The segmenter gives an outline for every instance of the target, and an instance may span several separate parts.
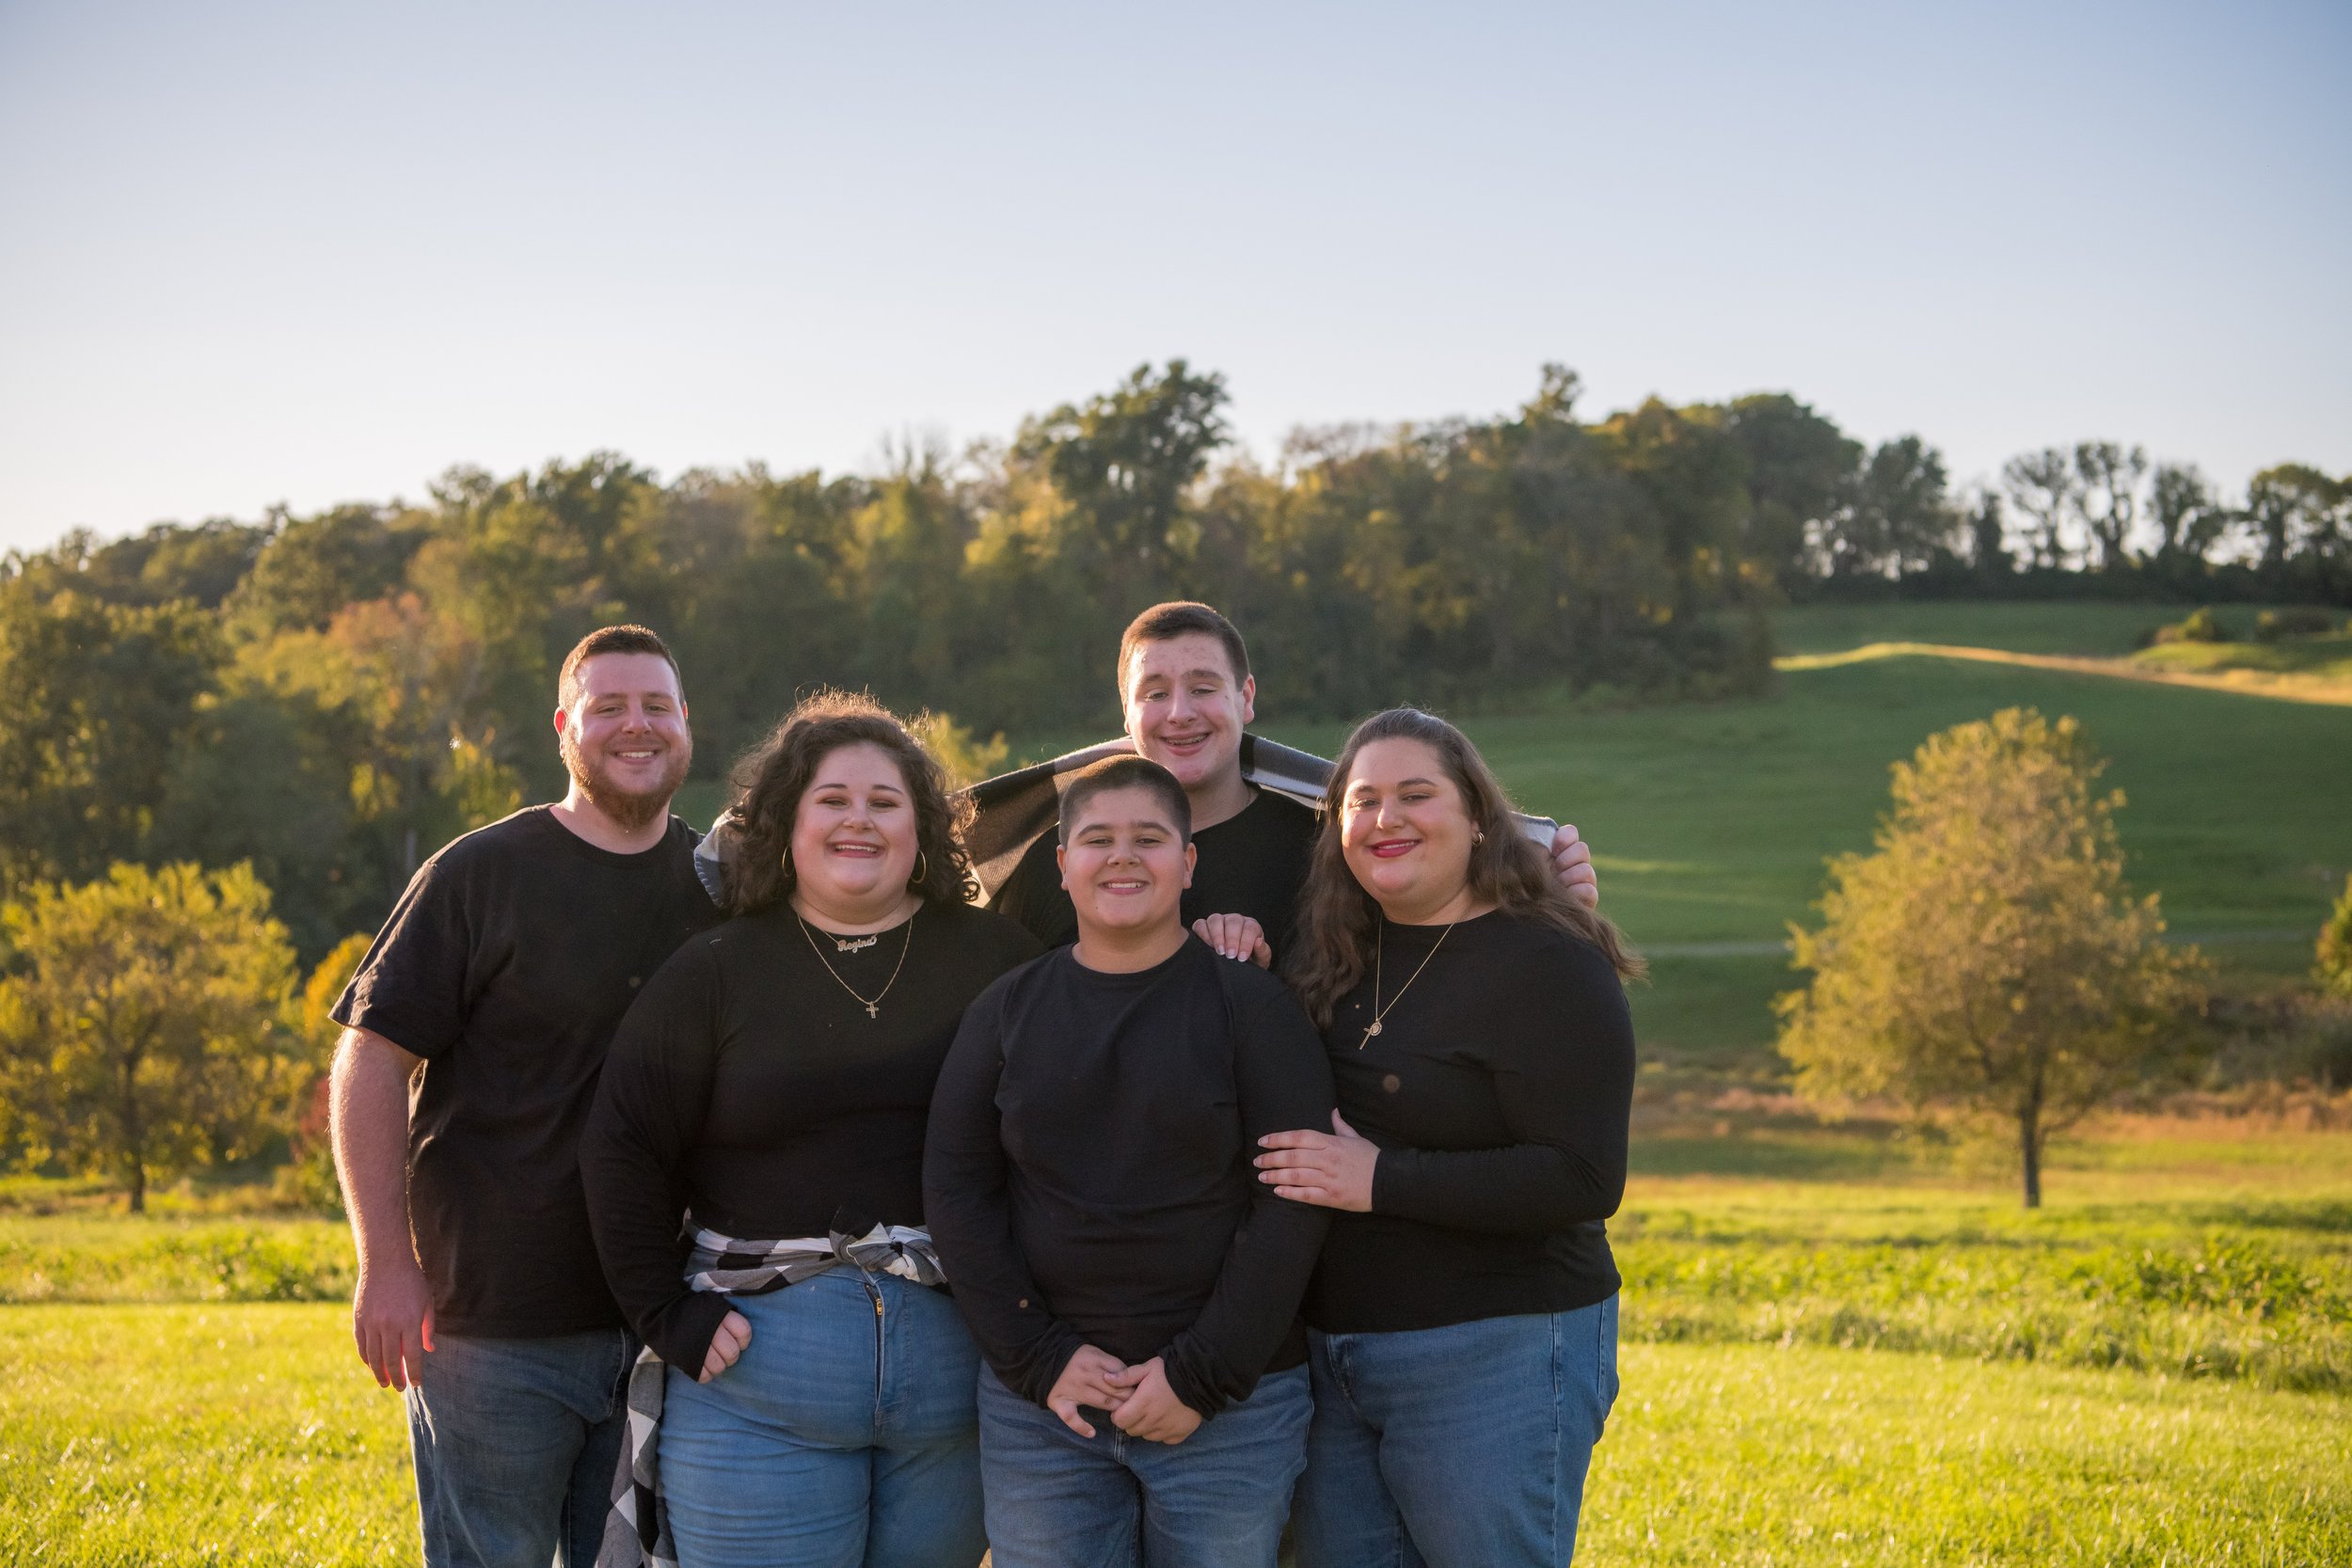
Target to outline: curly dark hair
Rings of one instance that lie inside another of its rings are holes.
[[[952,904],[976,900],[980,891],[961,841],[973,809],[966,798],[949,794],[941,768],[901,720],[866,694],[825,689],[802,701],[763,740],[744,754],[733,768],[730,806],[734,837],[725,883],[725,906],[733,915],[754,912],[789,895],[798,875],[784,863],[800,803],[824,759],[843,747],[871,743],[891,756],[904,779],[914,812],[921,877],[909,887],[930,904]]]
[[[1639,978],[1646,967],[1609,920],[1573,901],[1561,887],[1547,851],[1526,834],[1500,781],[1469,738],[1452,723],[1419,709],[1394,708],[1367,718],[1354,729],[1334,762],[1324,800],[1324,824],[1313,848],[1285,974],[1316,1026],[1328,1027],[1337,1002],[1359,982],[1372,958],[1379,933],[1379,907],[1345,863],[1342,847],[1342,808],[1355,759],[1366,744],[1403,737],[1429,746],[1456,787],[1470,821],[1483,835],[1471,849],[1467,876],[1474,895],[1503,911],[1561,928],[1598,948],[1622,979]]]

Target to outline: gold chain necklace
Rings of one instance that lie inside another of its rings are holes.
[[[1457,922],[1449,923],[1420,964],[1396,995],[1383,1007],[1380,1003],[1381,978],[1381,962],[1385,946],[1385,919],[1383,919],[1378,939],[1375,943],[1375,1016],[1359,1040],[1358,1050],[1365,1049],[1371,1038],[1382,1034],[1384,1014],[1394,1007],[1427,966]]]
[[[834,968],[823,953],[808,922],[795,910],[795,916],[812,950],[834,979],[865,1007],[870,1019],[878,1019],[880,1005],[895,983],[911,947],[914,916],[911,914],[906,923],[906,934],[899,958],[882,990],[872,999],[866,998],[848,984]],[[841,944],[836,937],[836,942],[848,952],[849,944]]]

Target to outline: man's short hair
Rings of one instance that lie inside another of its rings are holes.
[[[1165,808],[1181,843],[1189,844],[1192,839],[1190,804],[1182,785],[1172,773],[1157,763],[1137,755],[1118,755],[1089,765],[1074,773],[1061,795],[1057,842],[1067,847],[1084,803],[1095,796],[1126,788],[1141,788],[1154,796]]]
[[[579,668],[587,658],[603,654],[652,654],[668,662],[683,694],[682,674],[673,655],[659,635],[644,626],[627,624],[598,628],[580,640],[569,652],[561,668],[559,682],[559,706],[569,709],[580,694]]]
[[[1192,601],[1173,601],[1155,605],[1136,617],[1123,633],[1119,651],[1116,674],[1123,702],[1133,657],[1144,642],[1168,641],[1195,633],[1213,636],[1224,646],[1236,685],[1250,676],[1249,663],[1242,636],[1227,618],[1208,605]]]

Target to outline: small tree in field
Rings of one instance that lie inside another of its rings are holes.
[[[2352,877],[2347,877],[2344,891],[2321,930],[2316,945],[2314,975],[2324,992],[2352,999]]]
[[[2198,956],[2164,946],[2157,897],[2129,898],[2111,816],[2123,798],[2092,792],[2101,768],[2071,717],[2051,723],[2032,709],[2010,709],[1933,736],[1894,770],[1892,811],[1881,820],[1874,853],[1834,858],[1818,932],[1791,927],[1796,967],[1815,972],[1809,989],[1782,996],[1780,1050],[1797,1069],[1799,1093],[1819,1100],[1894,1094],[1915,1107],[1955,1106],[2002,1118],[2015,1130],[2026,1207],[2039,1207],[2043,1144],[2148,1066],[2197,994]]]
[[[37,884],[1,910],[12,971],[0,984],[0,1037],[18,1142],[34,1164],[59,1156],[84,1171],[116,1170],[133,1212],[144,1211],[148,1180],[247,1153],[286,1123],[290,1099],[306,1076],[301,1046],[286,1025],[296,964],[283,927],[270,916],[270,893],[245,863],[213,874],[192,864],[149,867],[117,863],[106,879],[81,885]]]

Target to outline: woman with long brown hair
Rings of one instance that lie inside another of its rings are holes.
[[[1415,709],[1391,709],[1358,725],[1335,762],[1287,974],[1325,1038],[1338,1094],[1333,1125],[1262,1138],[1261,1177],[1282,1196],[1338,1210],[1306,1303],[1315,1411],[1295,1511],[1301,1568],[1421,1560],[1438,1568],[1568,1563],[1585,1472],[1616,1390],[1616,1275],[1603,1226],[1622,1199],[1635,1053],[1622,982],[1643,969],[1610,923],[1568,898],[1482,756],[1455,726]]]
[[[829,692],[801,704],[737,768],[725,923],[690,941],[647,983],[615,1036],[580,1157],[598,1247],[612,1289],[656,1356],[631,1383],[632,1419],[659,1411],[659,1444],[634,1455],[638,1540],[652,1544],[660,1497],[682,1567],[864,1563],[869,1568],[970,1568],[983,1551],[975,1406],[978,1359],[923,1227],[922,1151],[933,1085],[967,1003],[998,976],[1042,951],[1024,929],[965,902],[976,890],[940,768],[898,719],[864,696]]]

